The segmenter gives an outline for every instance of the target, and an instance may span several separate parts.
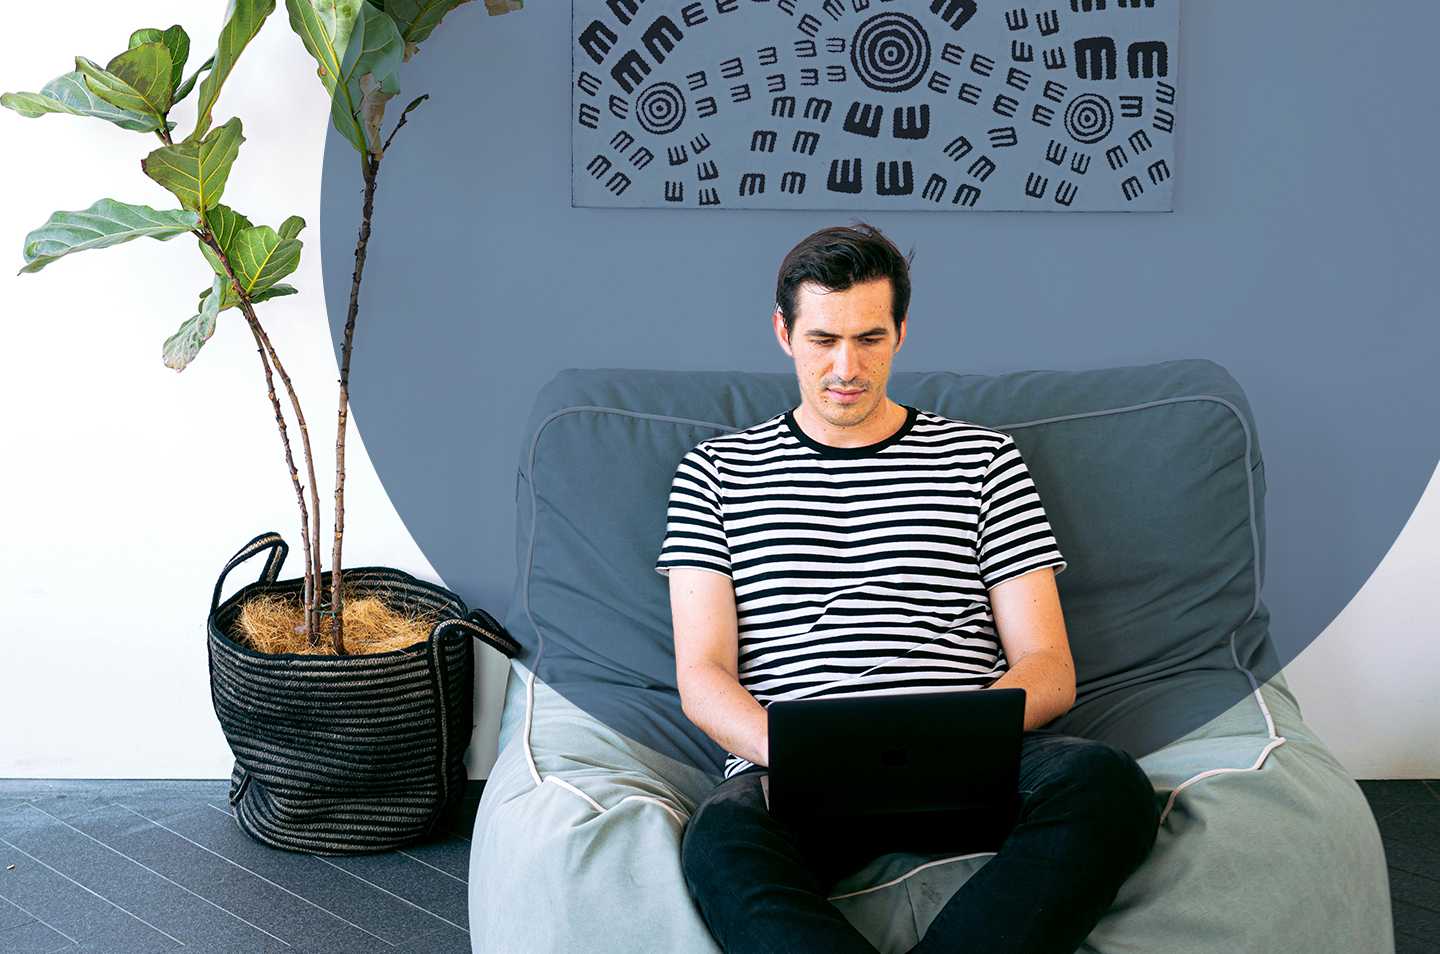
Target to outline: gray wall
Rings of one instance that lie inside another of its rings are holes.
[[[1396,0],[1380,5],[1192,0],[1182,5],[1175,213],[1167,214],[863,213],[915,256],[909,336],[895,369],[976,371],[1091,368],[1203,355],[1228,367],[1250,395],[1267,464],[1269,545],[1265,597],[1282,663],[1314,639],[1370,575],[1414,507],[1440,453],[1435,285],[1437,140],[1430,78],[1440,5]],[[570,8],[533,1],[525,10],[489,19],[479,3],[459,8],[405,69],[402,101],[431,92],[385,160],[351,384],[353,413],[389,495],[438,573],[467,599],[503,616],[514,575],[514,469],[534,391],[563,367],[786,370],[793,366],[774,342],[768,318],[777,263],[792,243],[813,229],[853,217],[819,212],[571,209],[570,204]],[[351,147],[331,131],[326,149],[322,225],[327,302],[338,353],[359,203],[358,163]]]

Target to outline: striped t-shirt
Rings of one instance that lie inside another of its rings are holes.
[[[904,424],[890,437],[862,447],[830,447],[803,433],[790,410],[742,430],[704,440],[682,457],[673,476],[664,538],[655,569],[663,575],[676,566],[699,567],[732,578],[738,625],[738,681],[763,707],[773,700],[986,688],[1009,668],[991,614],[988,589],[1020,574],[1048,566],[1061,573],[1066,565],[1031,477],[1013,438],[1001,431],[902,405],[908,410]],[[753,764],[728,752],[725,779]]]

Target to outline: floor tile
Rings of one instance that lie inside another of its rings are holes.
[[[1393,871],[1397,870],[1434,879],[1440,882],[1440,852],[1435,852],[1398,838],[1384,837],[1382,832],[1382,843],[1388,867]]]
[[[69,874],[76,868],[71,860],[56,858],[54,866],[5,840],[0,839],[0,895],[26,909],[53,929],[81,943],[105,938],[117,950],[130,954],[183,950],[180,944],[144,922],[134,914],[103,898],[93,887]]]
[[[225,801],[229,784],[227,780],[0,780],[0,812],[6,807],[21,802],[33,802],[54,816],[66,819],[111,802],[118,801],[150,808],[150,814],[183,805],[188,806],[205,799]]]
[[[0,896],[0,932],[36,919],[31,914]]]
[[[1415,804],[1383,819],[1379,823],[1382,838],[1420,847],[1440,854],[1440,802],[1432,804]]]
[[[134,824],[135,816],[127,814],[125,838],[118,837],[108,823],[119,811],[100,807],[66,821],[48,817],[37,807],[30,805],[25,810],[48,820],[48,825],[33,828],[10,838],[13,844],[79,882],[184,946],[216,939],[238,950],[259,952],[284,951],[286,944],[263,926],[215,899],[208,884],[191,885],[175,875],[174,857],[139,858],[131,846],[164,834],[149,823]]]
[[[131,808],[117,803],[75,818],[72,823],[89,834],[114,847],[207,899],[279,940],[266,939],[279,950],[302,944],[317,952],[348,952],[382,948],[387,945],[382,937],[315,903],[307,891],[288,890],[262,876],[249,867],[237,865],[177,833],[172,822],[157,824]],[[191,814],[210,810],[203,807],[190,809]],[[211,942],[224,949],[220,938]]]
[[[1440,880],[1392,868],[1389,872],[1390,887],[1392,899],[1398,899],[1440,915]]]
[[[1440,913],[1429,910],[1392,896],[1392,907],[1394,914],[1396,930],[1402,931],[1411,936],[1440,948]]]
[[[1435,804],[1439,801],[1424,780],[1358,780],[1358,784],[1378,819],[1401,807],[1416,804]]]
[[[1397,931],[1395,935],[1396,948],[1394,954],[1436,954],[1437,947],[1419,938]]]
[[[415,861],[432,867],[463,883],[467,882],[470,850],[469,842],[454,838],[447,838],[405,846],[398,853]]]
[[[397,944],[445,926],[445,922],[414,903],[368,887],[350,876],[324,864],[317,856],[276,849],[256,841],[239,829],[225,802],[207,803],[165,823],[176,835],[198,846],[304,897],[319,906],[390,943]]]
[[[73,950],[76,946],[74,942],[38,921],[32,919],[27,923],[0,930],[0,952],[7,954],[50,954],[58,951]]]
[[[392,950],[389,954],[472,954],[470,934],[449,927],[445,927],[424,937],[418,938]]]
[[[468,923],[468,889],[466,884],[411,859],[391,853],[384,854],[316,858],[338,872],[342,871],[359,882],[409,902],[431,913],[463,931]]]
[[[327,866],[343,879],[347,877],[428,913],[443,923],[464,930],[468,922],[468,888],[463,879],[442,870],[431,860],[423,863],[396,851],[336,856],[304,855],[317,863]],[[227,807],[212,805],[214,809],[233,816],[233,812]]]

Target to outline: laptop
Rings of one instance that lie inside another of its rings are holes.
[[[997,851],[1019,818],[1018,775],[1026,690],[1017,687],[839,698],[776,700],[768,705],[770,766],[762,781],[770,814],[796,831],[811,851],[834,853],[839,843],[850,857],[867,858],[897,850],[921,853]]]

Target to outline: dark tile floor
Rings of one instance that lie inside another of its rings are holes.
[[[1397,954],[1435,954],[1440,951],[1440,780],[1360,780],[1360,784],[1374,811],[1382,837],[1388,865]]]
[[[448,838],[384,854],[332,858],[273,850],[255,842],[237,828],[226,799],[228,781],[0,780],[0,954],[42,953],[145,954],[184,947],[198,954],[370,954],[470,954],[466,915],[469,837],[483,782],[472,782],[463,804],[448,823]],[[1398,954],[1440,953],[1440,781],[1360,781],[1379,823],[1387,854]]]
[[[471,782],[463,802],[447,823],[448,837],[388,853],[332,857],[276,850],[258,843],[238,829],[227,800],[228,781],[0,780],[0,954],[43,952],[134,954],[184,949],[201,954],[339,954],[381,952],[392,954],[469,954],[467,899],[469,837],[483,782]]]

